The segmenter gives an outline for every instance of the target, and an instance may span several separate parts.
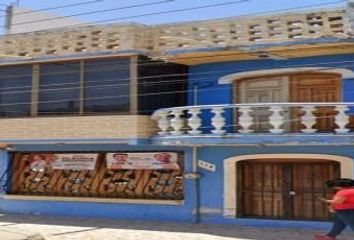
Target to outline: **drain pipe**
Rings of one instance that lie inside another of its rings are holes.
[[[193,147],[193,156],[192,169],[193,173],[194,173],[199,176],[195,178],[195,194],[196,200],[195,209],[196,219],[196,223],[199,223],[200,221],[200,182],[200,176],[198,174],[198,147],[194,146]]]

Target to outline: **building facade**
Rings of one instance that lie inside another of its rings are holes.
[[[353,178],[353,126],[354,52],[353,33],[348,20],[348,9],[327,10],[247,18],[234,18],[211,21],[152,26],[128,24],[86,27],[6,36],[0,39],[4,58],[1,62],[1,170],[2,194],[0,202],[1,210],[7,212],[154,220],[166,220],[192,222],[296,225],[292,220],[308,220],[300,224],[308,224],[329,219],[324,205],[315,198],[331,194],[323,187],[326,180],[338,177]]]

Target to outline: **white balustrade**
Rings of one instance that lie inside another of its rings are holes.
[[[226,129],[225,109],[233,113],[238,113],[237,116],[230,114],[230,119],[233,124],[238,124],[239,128],[238,133],[244,134],[257,133],[253,126],[254,126],[257,114],[264,114],[266,107],[271,114],[268,119],[263,119],[264,123],[263,126],[269,126],[269,129],[262,128],[260,133],[264,134],[264,130],[274,134],[281,134],[294,128],[299,129],[294,123],[298,124],[303,127],[300,131],[305,134],[312,134],[317,131],[316,126],[321,127],[321,132],[328,131],[334,133],[343,134],[351,131],[347,126],[350,120],[349,105],[354,107],[354,103],[343,104],[318,102],[320,103],[286,103],[238,104],[206,106],[180,107],[176,108],[162,109],[155,112],[153,116],[157,123],[159,129],[158,133],[160,136],[173,135],[202,135],[201,129],[211,127],[207,125],[203,125],[203,122],[210,122],[213,128],[210,133],[204,133],[218,135],[227,133]],[[317,119],[316,115],[321,113],[322,109],[332,109],[334,106],[334,111],[330,111],[332,115],[327,117],[335,120],[336,128],[323,128],[323,125],[330,126],[326,120],[322,119]],[[296,121],[285,122],[288,116],[288,111],[292,112],[292,116]],[[212,112],[212,115],[207,114],[203,115],[201,114],[203,110]],[[184,117],[187,111],[188,118]]]
[[[224,109],[219,107],[215,107],[214,109],[213,107],[211,112],[215,114],[214,115],[211,120],[211,123],[214,128],[212,131],[213,134],[221,134],[225,133],[225,130],[222,130],[225,124],[225,120],[222,114],[224,111]]]
[[[306,133],[312,133],[316,132],[316,129],[311,128],[315,125],[316,121],[316,117],[313,112],[314,112],[315,108],[314,106],[303,106],[301,110],[306,113],[302,116],[301,121],[301,123],[306,127],[303,129],[301,129],[301,132]]]
[[[168,115],[171,113],[168,111],[161,111],[163,112],[159,112],[157,122],[158,127],[160,131],[158,131],[158,134],[161,135],[169,135],[168,130],[170,126],[170,122],[168,118]]]
[[[173,135],[178,135],[183,134],[183,132],[182,130],[184,126],[184,119],[180,116],[183,114],[183,110],[177,109],[179,110],[172,110],[171,113],[173,114],[173,118],[170,120],[170,124],[173,129],[170,133]]]
[[[202,111],[198,108],[194,108],[187,111],[191,114],[191,115],[189,119],[188,120],[188,126],[192,129],[187,132],[190,134],[200,134],[201,132],[202,131],[198,130],[201,126],[201,122],[202,122],[200,117],[198,116],[201,112]]]
[[[285,118],[281,113],[283,112],[283,108],[280,106],[273,106],[270,108],[270,112],[272,112],[272,114],[269,118],[270,123],[273,127],[273,129],[268,130],[272,133],[276,134],[283,133],[285,129],[281,129],[281,127],[284,123],[285,122]]]
[[[335,117],[335,122],[337,126],[338,124],[338,128],[335,129],[335,132],[338,133],[348,133],[349,131],[349,129],[345,127],[348,124],[349,120],[349,116],[345,113],[350,109],[346,106],[342,105],[337,105],[334,110],[338,112],[336,116]]]
[[[241,128],[239,131],[241,133],[247,134],[248,133],[253,133],[251,132],[255,131],[250,128],[253,124],[254,123],[253,119],[254,118],[250,115],[253,110],[248,106],[242,106],[238,108],[238,111],[240,114],[238,118],[238,124],[239,124]]]

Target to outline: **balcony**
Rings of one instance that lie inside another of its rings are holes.
[[[317,141],[318,137],[323,138],[343,136],[349,141],[353,141],[350,137],[354,129],[351,123],[354,110],[354,103],[324,102],[313,102],[309,103],[258,103],[214,105],[190,106],[157,110],[151,117],[157,122],[158,128],[158,134],[154,139],[159,143],[164,144],[164,141],[176,140],[168,143],[174,144],[175,142],[183,143],[183,139],[199,139],[198,143],[203,143],[202,139],[207,140],[206,136],[215,139],[230,139],[232,138],[253,140],[251,142],[256,139],[261,141],[261,137],[271,142],[275,142],[275,135],[280,142],[282,137],[286,137],[288,141],[294,141],[295,137],[299,141],[304,137],[312,141]]]

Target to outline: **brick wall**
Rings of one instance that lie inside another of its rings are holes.
[[[154,123],[149,116],[127,115],[115,115],[113,116],[85,116],[51,117],[22,118],[14,119],[0,119],[0,139],[45,139],[68,138],[82,138],[86,139],[91,138],[140,138],[149,137],[154,133],[155,129]]]

